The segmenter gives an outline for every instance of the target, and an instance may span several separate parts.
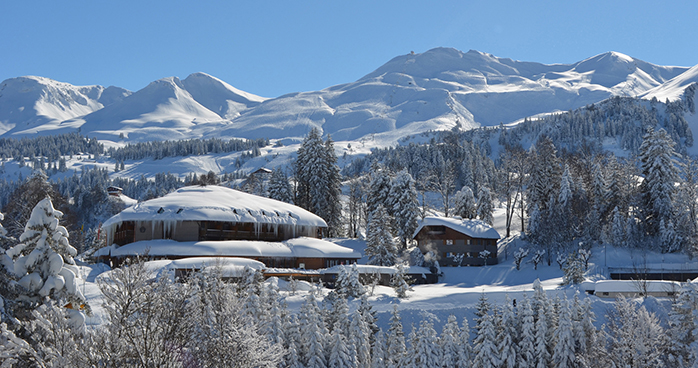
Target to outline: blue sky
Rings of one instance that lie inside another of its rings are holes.
[[[618,51],[654,64],[688,66],[698,65],[698,27],[695,22],[698,6],[695,1],[439,1],[225,1],[131,0],[27,1],[2,1],[0,8],[0,80],[25,75],[38,75],[77,85],[115,85],[135,91],[160,78],[171,76],[183,78],[194,72],[205,72],[221,79],[240,89],[266,97],[274,97],[290,92],[317,90],[357,80],[396,56],[443,46],[466,51],[473,49],[513,59],[546,63],[572,63],[608,51]]]

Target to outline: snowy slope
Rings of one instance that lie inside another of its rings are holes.
[[[476,51],[463,52],[450,48],[436,48],[423,53],[398,56],[357,81],[316,91],[289,94],[273,99],[266,99],[236,89],[226,83],[204,73],[195,73],[183,80],[173,77],[162,79],[123,99],[94,112],[99,106],[95,104],[78,111],[77,106],[65,114],[49,114],[54,121],[64,120],[60,126],[51,126],[58,132],[80,129],[83,134],[103,140],[118,142],[138,141],[195,138],[199,137],[292,139],[296,141],[314,127],[318,127],[338,141],[357,142],[375,147],[393,144],[400,138],[430,130],[449,129],[459,124],[463,129],[513,122],[528,116],[555,111],[565,111],[599,101],[614,95],[640,95],[683,73],[688,68],[658,66],[615,52],[601,54],[573,64],[544,64],[511,60]],[[27,113],[6,123],[12,126],[36,120],[39,114]],[[16,113],[17,108],[0,106],[0,116]],[[5,95],[18,96],[17,88]]]
[[[475,51],[464,53],[450,48],[437,48],[421,54],[410,54],[397,57],[354,83],[331,87],[321,91],[291,94],[277,98],[242,114],[229,129],[224,130],[224,135],[258,138],[262,137],[279,138],[298,135],[308,131],[311,127],[320,127],[338,141],[381,140],[388,144],[393,143],[395,138],[434,129],[449,129],[457,124],[466,129],[483,125],[489,126],[512,122],[524,117],[552,111],[563,111],[594,103],[614,95],[637,95],[659,85],[687,69],[680,67],[661,67],[614,52],[599,55],[577,63],[568,65],[549,65],[505,59]]]
[[[676,100],[682,97],[685,89],[693,83],[698,83],[698,64],[685,72],[665,83],[648,91],[640,96],[650,100],[656,97],[656,99],[663,102],[667,100],[672,101]]]
[[[91,113],[111,104],[118,102],[129,96],[131,92],[121,88],[111,86],[107,88],[100,86],[77,86],[41,77],[27,76],[5,80],[0,85],[0,132],[6,136],[31,134],[45,130],[54,130],[60,122]]]
[[[82,121],[81,131],[89,136],[107,140],[118,140],[121,133],[132,141],[160,140],[188,138],[191,131],[197,124],[221,120],[220,116],[199,103],[185,88],[181,80],[175,77],[169,77],[151,83],[147,86],[121,101],[78,119]]]

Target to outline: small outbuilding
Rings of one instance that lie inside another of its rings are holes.
[[[500,238],[499,233],[491,226],[480,220],[429,216],[424,218],[413,235],[421,252],[425,254],[432,252],[441,266],[477,266],[498,264],[497,242]]]

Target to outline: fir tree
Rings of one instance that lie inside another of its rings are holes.
[[[492,321],[492,316],[485,314],[480,318],[479,329],[474,344],[475,357],[473,359],[473,368],[492,368],[499,367],[500,363],[499,354],[497,348],[496,335],[494,325]]]
[[[90,311],[85,298],[78,288],[77,279],[80,273],[73,259],[77,255],[77,251],[68,242],[68,232],[65,227],[59,225],[59,220],[64,214],[54,208],[51,200],[47,197],[38,203],[34,208],[22,234],[19,238],[20,243],[5,252],[3,262],[6,268],[11,270],[24,290],[23,300],[30,301],[29,305],[35,306],[39,304],[45,296],[71,307],[68,313],[74,327],[82,327],[85,317],[80,310]]]
[[[425,318],[420,322],[420,326],[412,340],[411,349],[409,350],[407,355],[410,365],[414,367],[424,368],[437,367],[441,364],[441,357],[439,353],[439,348],[437,334],[433,327],[433,323],[429,320]]]
[[[455,215],[465,219],[472,219],[476,218],[477,214],[477,204],[474,197],[473,193],[470,187],[464,186],[461,190],[456,193],[454,199],[454,213]]]
[[[678,163],[675,158],[677,154],[673,149],[675,144],[665,130],[661,129],[657,131],[650,129],[644,137],[639,150],[642,172],[644,179],[640,187],[642,198],[642,211],[645,230],[649,235],[660,235],[660,224],[662,220],[673,221],[674,211],[674,201],[676,193],[675,186],[678,176]],[[669,248],[665,247],[661,251],[674,251],[673,243]]]
[[[494,221],[493,214],[493,205],[491,193],[488,187],[481,187],[478,199],[477,208],[477,217],[481,220],[490,225],[493,225]]]
[[[561,307],[559,319],[559,323],[554,333],[554,338],[555,344],[552,359],[555,366],[561,368],[571,368],[575,367],[575,342],[573,334],[574,333],[571,318],[571,313],[569,309],[567,300],[564,300]]]
[[[359,277],[359,273],[357,265],[355,263],[350,266],[341,266],[337,279],[336,286],[336,291],[340,296],[357,298],[361,296],[365,293],[365,288],[361,283]]]
[[[535,330],[534,315],[528,298],[524,297],[523,301],[520,302],[520,311],[522,320],[521,323],[521,328],[520,339],[518,345],[518,357],[519,367],[524,368],[531,368],[535,367]]]
[[[329,348],[330,350],[329,359],[327,367],[332,368],[347,368],[356,366],[354,360],[350,355],[344,335],[340,331],[340,329],[335,329],[330,336]]]
[[[371,346],[370,341],[371,331],[368,324],[365,321],[359,309],[357,309],[353,314],[350,322],[349,331],[349,339],[355,350],[356,357],[355,358],[355,367],[364,368],[369,368],[371,363]]]
[[[406,169],[402,169],[391,182],[391,187],[389,193],[389,203],[393,205],[391,213],[394,217],[395,223],[395,235],[402,239],[403,249],[406,249],[408,240],[411,239],[414,232],[417,228],[418,224],[419,205],[417,199],[417,193],[413,179]]]
[[[499,358],[502,367],[513,368],[517,366],[517,341],[518,339],[516,327],[517,323],[517,319],[514,312],[512,303],[507,295],[504,305],[501,308],[501,325],[497,334],[497,347],[499,354]]]
[[[386,345],[385,349],[386,355],[386,367],[391,368],[397,368],[402,366],[402,362],[406,352],[405,340],[401,318],[396,305],[394,305],[386,337]]]
[[[408,282],[409,276],[408,278],[407,273],[406,266],[402,263],[397,263],[396,268],[396,272],[392,275],[391,280],[391,286],[395,291],[398,298],[407,298],[407,292],[412,290]]]
[[[268,188],[269,198],[275,199],[283,202],[292,203],[292,196],[291,187],[286,176],[282,170],[278,169],[273,171],[270,179]]]
[[[390,218],[382,205],[378,205],[369,218],[368,227],[366,237],[366,248],[365,252],[369,259],[368,263],[381,266],[394,266],[397,259],[398,251],[394,243],[390,228]]]
[[[340,176],[333,144],[330,137],[323,143],[319,129],[313,128],[303,142],[297,153],[297,158],[294,164],[295,177],[297,184],[297,193],[294,203],[322,217],[328,224],[328,231],[330,236],[337,236],[341,231],[341,225]]]
[[[461,331],[458,325],[456,317],[452,315],[449,315],[447,322],[444,326],[439,339],[439,344],[441,352],[441,367],[447,368],[452,367],[458,367],[458,363],[459,357],[464,354],[462,351],[463,347],[460,340]]]

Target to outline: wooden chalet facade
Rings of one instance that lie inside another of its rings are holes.
[[[492,265],[498,263],[497,241],[501,238],[496,230],[482,221],[469,219],[436,217],[426,217],[420,224],[413,237],[417,242],[419,248],[424,255],[432,251],[441,266],[475,266]]]

